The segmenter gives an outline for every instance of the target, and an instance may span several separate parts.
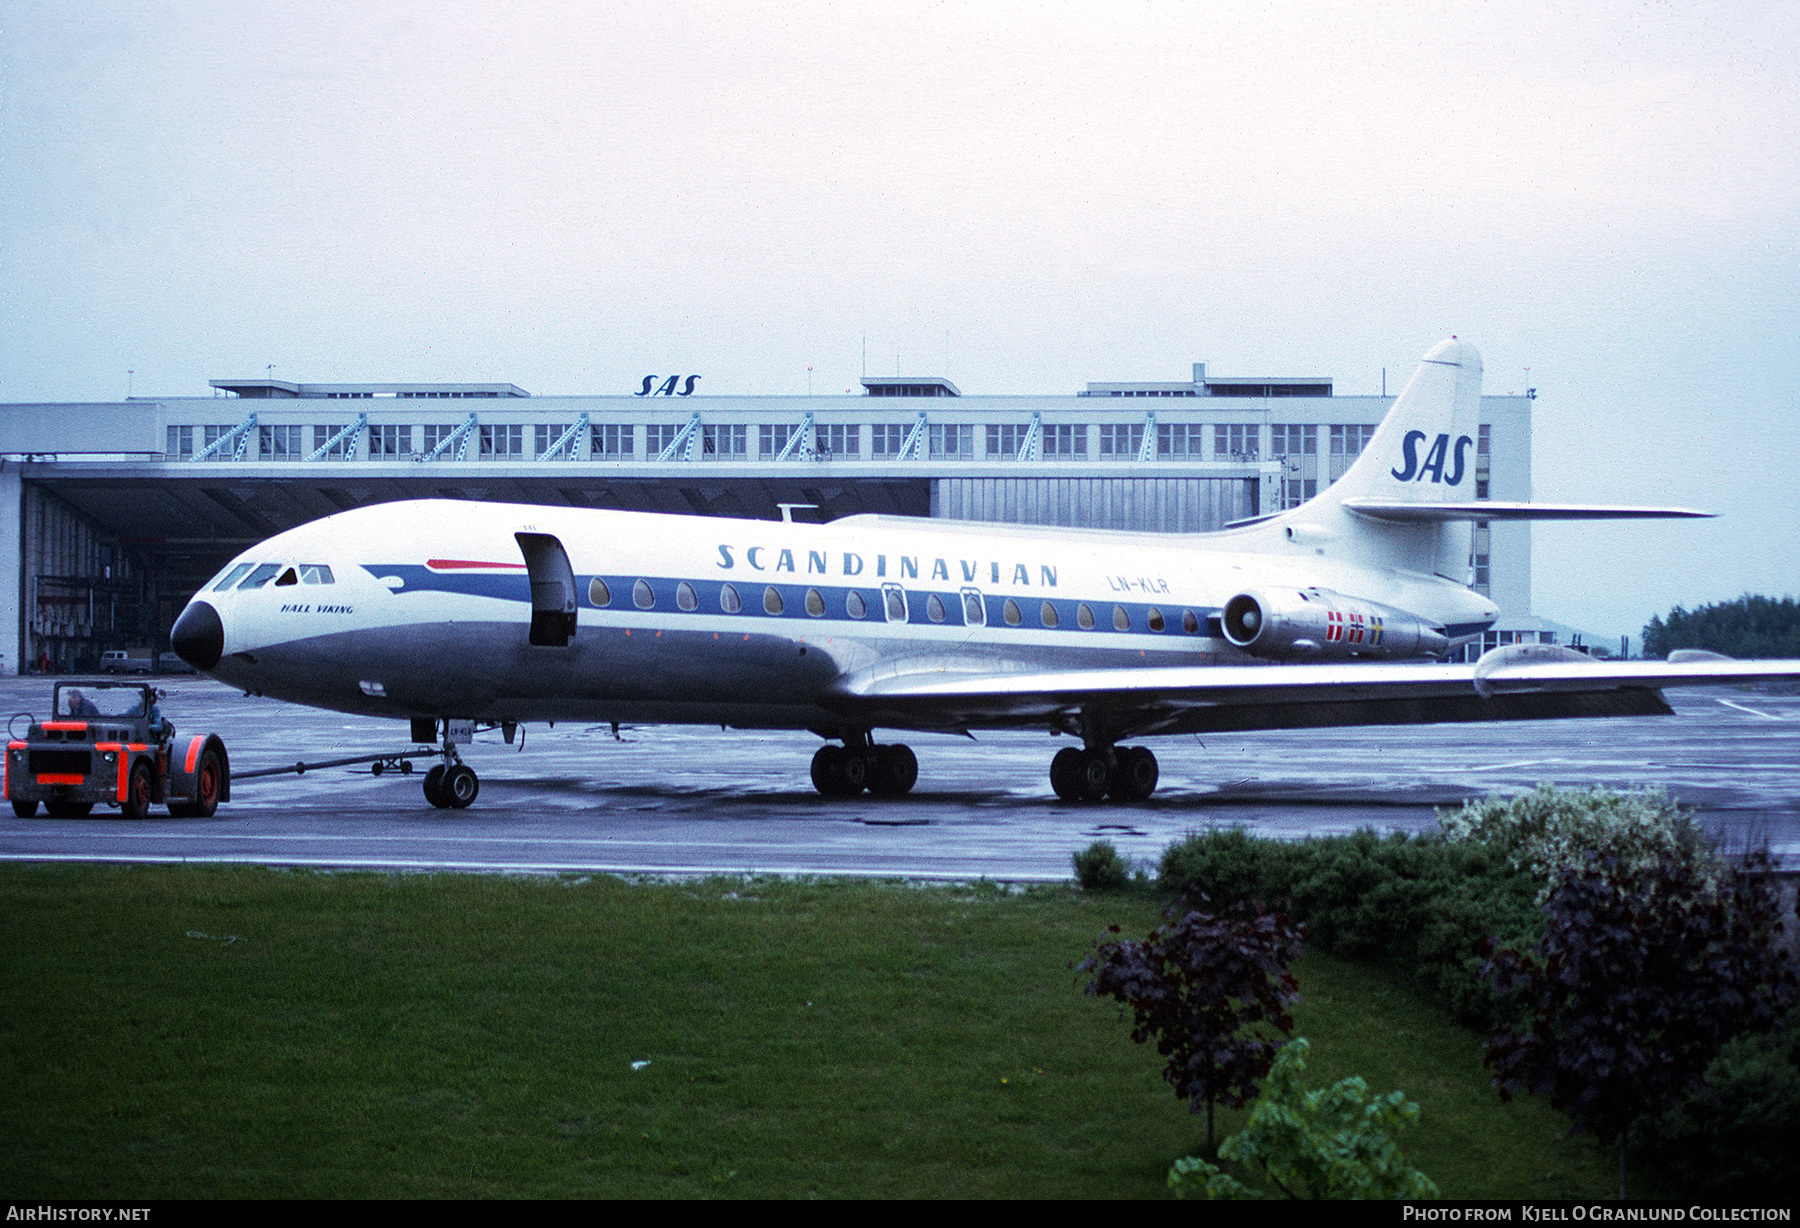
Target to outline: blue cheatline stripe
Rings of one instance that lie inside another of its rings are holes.
[[[686,579],[696,594],[695,610],[681,610],[676,594],[685,578],[624,575],[577,575],[578,605],[588,609],[636,610],[633,593],[640,579],[652,589],[654,611],[667,616],[726,614],[720,596],[727,583],[735,587],[742,605],[737,615],[826,623],[886,622],[883,586],[861,587],[774,583],[762,580]],[[1040,591],[1013,595],[1022,615],[1017,630],[1053,630],[1083,635],[1116,631],[1112,617],[1115,604],[1126,609],[1132,634],[1150,634],[1149,612],[1153,607],[1161,611],[1166,635],[1195,634],[1219,638],[1219,609],[1143,602],[1104,602],[1045,595]],[[437,572],[418,564],[365,564],[363,569],[378,580],[394,575],[404,582],[395,594],[439,592],[529,603],[530,583],[526,573]],[[900,585],[906,594],[909,624],[980,627],[965,618],[963,589],[923,589]],[[986,625],[1001,630],[1013,629],[1003,617],[1007,596],[981,593]],[[603,608],[589,601],[589,582],[597,577],[605,583],[612,599]],[[773,616],[765,613],[764,591],[772,586],[781,598],[782,614]],[[814,617],[806,611],[806,594],[817,589],[824,601],[825,613]],[[850,593],[861,594],[866,612],[860,620],[847,612]],[[941,600],[945,616],[940,624],[929,616],[930,597]],[[1056,611],[1056,627],[1045,628],[1040,611],[1046,603]],[[1078,609],[1085,603],[1092,612],[1093,628],[1081,628]],[[1190,609],[1197,616],[1197,631],[1184,632],[1182,615]]]

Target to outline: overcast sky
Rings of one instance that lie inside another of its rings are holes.
[[[1483,349],[1490,393],[1536,388],[1536,498],[1684,503],[1723,513],[1713,522],[1535,528],[1535,612],[1611,635],[1637,632],[1651,614],[1752,592],[1800,594],[1800,207],[1800,4],[1772,3],[867,3],[138,2],[5,0],[0,18],[0,401],[104,399],[143,394],[206,395],[209,378],[266,374],[301,381],[512,381],[537,394],[634,392],[645,372],[702,372],[707,393],[791,393],[844,390],[871,373],[949,374],[966,393],[1073,392],[1090,380],[1185,379],[1198,359],[1220,374],[1326,374],[1347,394],[1397,388],[1425,348],[1453,332]]]

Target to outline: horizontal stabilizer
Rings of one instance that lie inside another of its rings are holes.
[[[1715,514],[1686,508],[1614,505],[1559,504],[1493,501],[1418,503],[1372,498],[1352,498],[1342,505],[1359,516],[1394,523],[1433,523],[1468,520],[1505,521],[1642,519],[1651,518],[1711,518]]]

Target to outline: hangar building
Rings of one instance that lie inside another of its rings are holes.
[[[120,402],[0,404],[0,670],[91,671],[108,649],[160,655],[186,598],[240,550],[276,532],[347,508],[405,498],[438,497],[757,518],[836,518],[862,512],[1165,532],[1195,532],[1298,504],[1343,474],[1393,401],[1389,396],[1335,396],[1330,377],[1214,377],[1198,362],[1188,381],[1097,383],[1067,395],[965,395],[945,377],[865,377],[861,395],[789,396],[704,395],[696,377],[648,377],[636,394],[536,397],[511,384],[310,384],[271,379],[213,380],[211,397],[134,397]],[[1478,524],[1468,582],[1494,598],[1503,614],[1488,644],[1554,635],[1530,610],[1530,528],[1523,524]],[[1475,496],[1529,500],[1531,396],[1483,397]]]

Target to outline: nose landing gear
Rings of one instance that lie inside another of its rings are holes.
[[[442,809],[468,807],[477,797],[480,785],[477,774],[465,764],[456,763],[435,765],[426,773],[422,783],[426,799],[435,807]]]

